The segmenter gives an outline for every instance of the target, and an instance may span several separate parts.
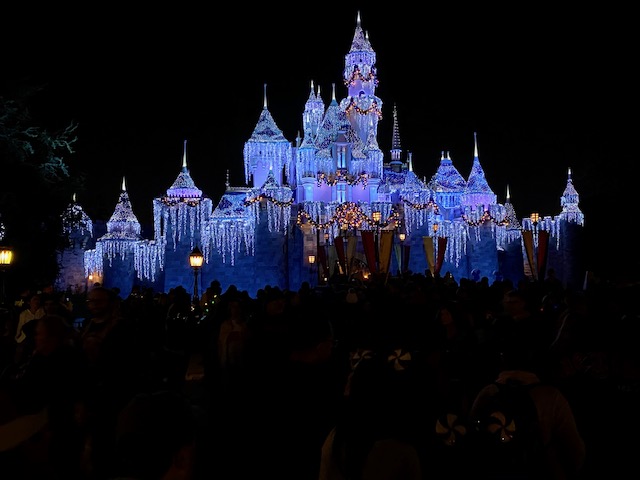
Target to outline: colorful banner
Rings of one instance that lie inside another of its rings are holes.
[[[548,254],[549,236],[549,232],[545,230],[538,230],[538,250],[537,254],[538,276],[538,280],[543,281],[546,276],[546,271]]]
[[[438,237],[438,241],[437,258],[435,269],[435,273],[439,275],[443,265],[447,244],[447,237]]]
[[[347,237],[347,273],[352,274],[352,267],[355,255],[356,255],[356,251],[358,239],[357,236],[354,235]]]
[[[390,266],[394,235],[394,231],[390,230],[384,230],[380,232],[379,243],[381,244],[379,245],[380,253],[379,252],[380,267],[379,269],[380,273],[388,273]]]
[[[321,274],[322,278],[329,278],[330,276],[327,251],[327,246],[318,244],[317,249],[317,260],[319,265],[322,270]]]
[[[536,274],[537,274],[534,262],[534,256],[533,233],[531,230],[522,230],[522,237],[523,241],[528,264],[528,270],[533,277],[536,278]]]
[[[428,268],[432,275],[435,274],[435,247],[434,243],[435,241],[434,237],[427,236],[423,236],[423,242],[424,250],[427,262]]]
[[[334,239],[334,243],[336,252],[342,273],[346,272],[346,260],[344,244],[343,237],[341,236],[336,236]]]
[[[402,265],[402,272],[407,272],[409,268],[410,252],[410,247],[412,247],[408,244],[403,245],[402,260],[403,258]]]
[[[410,245],[397,244],[394,249],[395,251],[397,265],[399,266],[400,273],[405,273],[408,269],[410,249]]]
[[[374,231],[370,230],[362,230],[361,233],[363,248],[367,264],[370,272],[373,273],[377,273],[376,257],[375,246],[375,237]]]

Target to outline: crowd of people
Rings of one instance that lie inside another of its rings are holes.
[[[624,471],[639,445],[632,430],[640,424],[640,350],[636,346],[640,325],[636,284],[620,285],[596,279],[582,289],[568,289],[551,274],[542,281],[470,279],[434,276],[428,272],[371,278],[367,283],[333,277],[327,286],[312,288],[307,282],[295,291],[267,285],[254,296],[213,280],[196,304],[183,286],[162,293],[136,286],[125,296],[100,284],[71,299],[65,292],[27,290],[16,305],[2,309],[0,373],[0,470],[16,472],[11,478],[92,479],[249,479],[265,477],[302,480],[416,480],[473,475],[483,478],[468,442],[474,408],[499,383],[515,378],[545,384],[535,396],[549,467],[543,478],[585,480]]]

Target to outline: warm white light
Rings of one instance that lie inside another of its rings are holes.
[[[192,251],[189,256],[189,262],[191,267],[194,268],[198,268],[202,267],[204,259],[204,257],[202,253],[198,247],[196,245]]]
[[[406,234],[405,233],[401,233],[397,236],[399,236],[399,240],[402,242],[404,242],[406,238]]]
[[[0,266],[9,266],[12,262],[13,255],[13,251],[9,248],[5,247],[1,247],[0,250]]]
[[[314,264],[316,260],[316,256],[314,255],[309,255],[308,258],[309,264]]]

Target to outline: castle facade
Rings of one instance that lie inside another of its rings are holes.
[[[296,290],[306,281],[314,286],[326,283],[331,276],[340,275],[365,281],[373,275],[395,275],[406,272],[450,274],[457,278],[507,278],[516,282],[525,277],[540,280],[551,267],[566,286],[580,283],[580,241],[584,220],[569,169],[565,191],[559,195],[560,212],[555,216],[518,218],[510,201],[507,185],[505,202],[501,204],[485,178],[475,133],[473,166],[466,178],[456,169],[448,152],[443,152],[431,179],[420,178],[414,173],[412,156],[401,149],[397,113],[394,105],[392,149],[386,154],[378,147],[378,123],[382,118],[383,101],[377,95],[376,54],[361,26],[359,14],[342,75],[347,96],[337,101],[335,84],[327,105],[312,83],[302,116],[302,138],[286,139],[268,109],[266,86],[263,106],[255,128],[243,147],[246,186],[232,187],[227,177],[225,192],[216,204],[197,187],[188,169],[186,140],[180,172],[166,194],[153,200],[153,239],[142,239],[141,228],[129,199],[125,178],[113,214],[106,224],[91,220],[74,199],[61,217],[69,245],[58,253],[61,269],[57,283],[60,288],[84,289],[96,282],[119,289],[125,296],[135,284],[165,291],[180,285],[200,292],[213,280],[254,294],[267,285]],[[197,246],[204,256],[203,267],[194,272],[189,265],[189,253]]]

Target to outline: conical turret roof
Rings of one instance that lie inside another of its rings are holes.
[[[113,214],[107,224],[107,233],[101,238],[112,239],[119,239],[136,240],[140,239],[141,227],[139,222],[133,211],[126,187],[125,179],[123,177],[122,189]]]
[[[466,187],[466,181],[454,166],[448,152],[446,156],[442,151],[440,164],[436,172],[430,181],[429,188],[435,191],[458,191],[462,192]]]
[[[186,152],[186,139],[184,143],[183,161],[181,170],[173,184],[166,192],[168,197],[177,198],[200,198],[202,195],[202,190],[198,189],[190,175],[187,165]]]

